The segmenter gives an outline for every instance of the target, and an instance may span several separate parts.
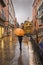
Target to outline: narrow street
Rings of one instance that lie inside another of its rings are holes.
[[[0,0],[0,65],[43,65],[43,0]]]
[[[22,43],[22,51],[20,52],[19,46],[19,42],[18,42],[15,44],[14,42],[10,42],[6,40],[6,41],[5,43],[4,39],[2,39],[0,45],[0,65],[43,65],[43,59],[42,59],[40,54],[41,52],[39,54],[39,50],[40,50],[37,46],[37,45],[30,41],[29,40],[28,45],[29,46],[25,45],[25,43]],[[40,58],[41,58],[41,59],[40,60]]]

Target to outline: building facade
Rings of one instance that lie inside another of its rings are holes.
[[[39,35],[42,36],[39,34],[42,34],[43,32],[43,0],[34,0],[33,4],[32,8],[33,6],[33,14],[32,12],[33,17],[32,15],[33,19],[32,18],[33,22],[32,20],[33,25],[33,29],[34,33],[36,33],[38,39]]]
[[[15,20],[14,21],[15,17],[15,13],[13,5],[12,0],[0,0],[0,38],[2,38],[4,36],[11,35],[12,36],[14,28]]]
[[[40,27],[42,25],[43,27],[43,2],[42,2],[38,9],[37,16],[37,17],[39,21],[39,23],[38,23]]]
[[[15,20],[14,22],[15,17],[15,13],[12,0],[9,0],[8,5],[8,10],[9,8],[8,13],[9,13],[9,17],[8,21],[9,19],[8,30],[10,34],[10,40],[12,40],[14,35],[14,28]]]
[[[32,13],[33,17],[32,15],[33,19],[33,28],[37,30],[40,28],[43,28],[43,24],[42,26],[43,22],[43,19],[42,21],[43,18],[42,19],[41,17],[43,17],[42,11],[43,11],[43,0],[34,0],[33,5],[33,15]],[[40,10],[40,11],[39,12],[39,10]],[[39,17],[40,15],[40,18]]]
[[[14,26],[15,30],[17,28],[19,28],[19,23],[17,22],[17,18],[15,16],[15,21]]]
[[[5,24],[4,24],[6,20],[4,9],[6,6],[5,0],[0,0],[0,38],[2,38],[4,34],[5,29],[3,28],[5,28]]]

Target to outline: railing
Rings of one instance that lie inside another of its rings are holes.
[[[0,17],[4,22],[6,19],[5,14],[3,10],[2,9],[2,14],[0,11]]]
[[[42,16],[40,15],[43,14],[43,9],[42,9],[38,12],[38,16]]]

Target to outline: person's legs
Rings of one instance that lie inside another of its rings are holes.
[[[20,48],[21,51],[22,49],[22,37],[20,36],[18,37]]]
[[[20,47],[20,51],[21,49],[21,43],[19,43]]]

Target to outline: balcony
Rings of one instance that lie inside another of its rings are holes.
[[[6,19],[4,11],[2,9],[2,13],[0,13],[0,18],[4,23],[6,20]]]
[[[38,10],[38,15],[37,13],[39,20],[43,15],[43,1]]]
[[[6,0],[0,0],[1,5],[4,7],[6,6],[5,1]]]

